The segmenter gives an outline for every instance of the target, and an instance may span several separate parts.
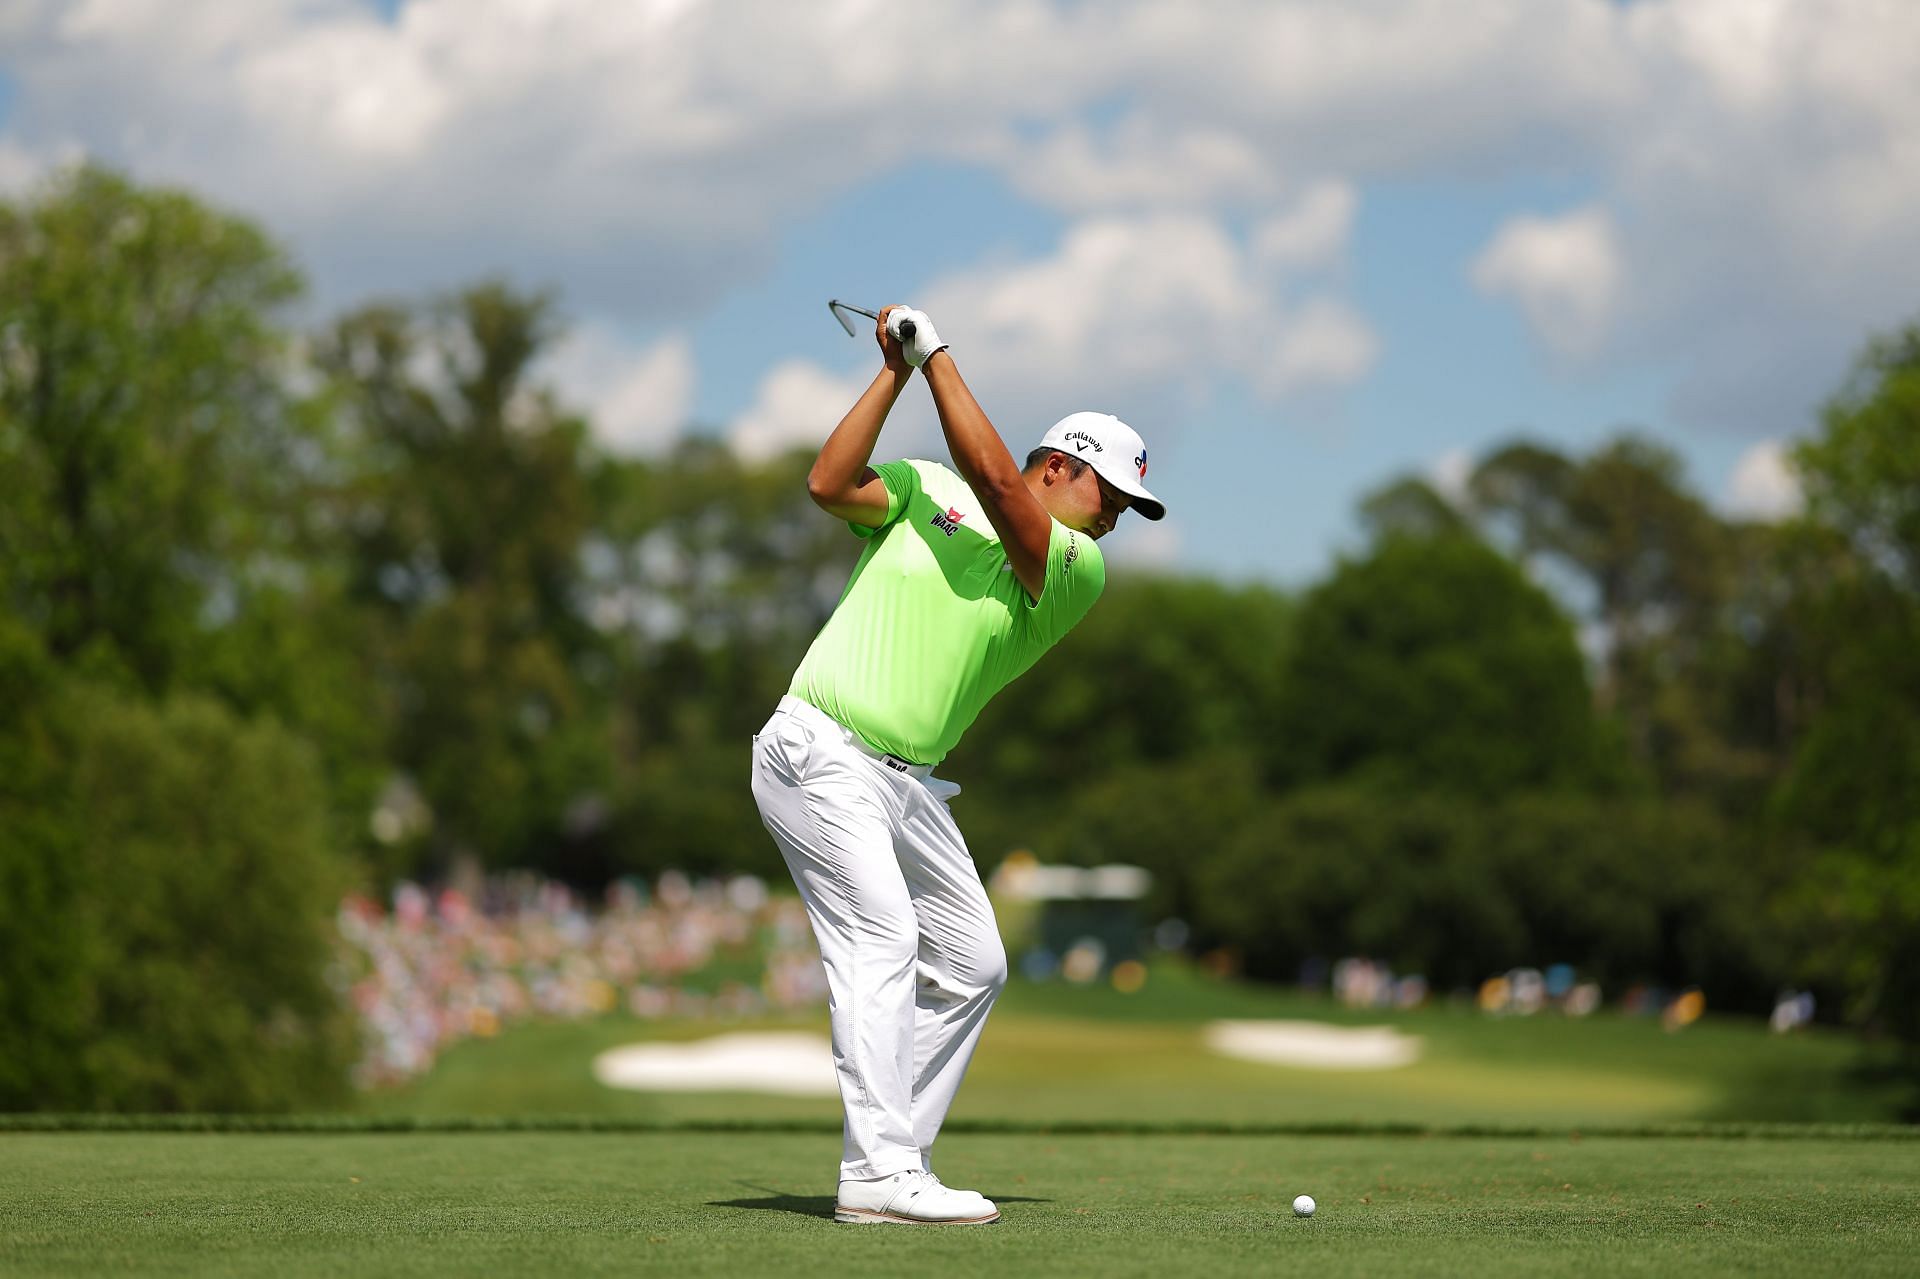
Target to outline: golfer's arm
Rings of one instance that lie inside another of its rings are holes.
[[[817,506],[840,519],[875,528],[885,521],[889,507],[889,497],[883,482],[868,464],[884,421],[912,373],[910,367],[899,370],[884,368],[826,440],[808,475],[808,493]]]
[[[933,397],[952,458],[963,478],[981,501],[1015,573],[1033,599],[1040,599],[1044,585],[1052,519],[1029,489],[1014,458],[968,388],[951,358],[944,350],[934,354],[922,367]]]

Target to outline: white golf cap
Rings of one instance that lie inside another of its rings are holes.
[[[1165,515],[1165,506],[1146,489],[1143,482],[1147,471],[1147,452],[1139,433],[1113,415],[1094,412],[1076,412],[1055,423],[1044,435],[1038,447],[1053,449],[1079,458],[1090,464],[1110,485],[1133,498],[1130,508],[1150,520],[1159,520]]]

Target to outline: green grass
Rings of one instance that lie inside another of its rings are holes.
[[[1015,983],[996,1010],[953,1114],[957,1121],[1081,1123],[1121,1119],[1210,1124],[1347,1124],[1612,1126],[1705,1121],[1873,1122],[1894,1117],[1897,1096],[1891,1085],[1868,1086],[1856,1073],[1861,1053],[1853,1039],[1830,1031],[1774,1036],[1755,1020],[1712,1016],[1676,1035],[1649,1020],[1606,1014],[1578,1021],[1552,1016],[1502,1020],[1445,1005],[1411,1012],[1349,1011],[1322,997],[1210,980],[1181,967],[1161,964],[1143,992],[1127,997],[1108,989]],[[661,1023],[611,1017],[585,1022],[523,1024],[496,1039],[458,1044],[424,1080],[363,1099],[361,1112],[374,1115],[575,1115],[655,1121],[758,1119],[833,1121],[837,1100],[706,1093],[644,1095],[604,1089],[590,1077],[595,1053],[635,1041],[696,1038],[749,1024]],[[1204,1022],[1218,1017],[1311,1019],[1356,1024],[1391,1024],[1423,1039],[1424,1055],[1415,1065],[1384,1072],[1332,1072],[1286,1069],[1218,1058],[1200,1044]],[[752,1025],[827,1030],[824,1014]]]
[[[1912,1274],[1920,1164],[1913,1140],[1641,1138],[1283,1137],[970,1135],[944,1138],[938,1157],[945,1176],[998,1198],[1007,1217],[996,1227],[940,1230],[836,1226],[828,1218],[838,1140],[829,1134],[758,1133],[249,1135],[0,1133],[0,1272],[9,1275],[580,1275],[642,1273],[682,1276],[1019,1275],[1523,1274],[1527,1275]],[[1293,1219],[1287,1205],[1302,1190],[1321,1202],[1315,1219]]]
[[[829,1221],[840,1117],[837,1101],[714,1093],[645,1095],[601,1088],[589,1074],[594,1053],[641,1039],[691,1039],[747,1024],[639,1022],[625,1017],[518,1025],[496,1039],[458,1044],[429,1076],[333,1115],[246,1119],[0,1116],[0,1275],[582,1275],[642,1272],[676,1276],[1053,1275],[1748,1274],[1913,1274],[1920,1192],[1920,1129],[1888,1125],[1894,1096],[1861,1083],[1858,1046],[1835,1033],[1772,1036],[1753,1021],[1712,1016],[1676,1036],[1631,1018],[1493,1020],[1447,1005],[1406,1013],[1351,1012],[1312,996],[1214,981],[1161,964],[1142,993],[1016,984],[994,1016],[937,1155],[943,1175],[1000,1199],[1007,1220],[975,1231],[842,1227]],[[1345,1073],[1283,1069],[1219,1059],[1201,1047],[1203,1024],[1219,1016],[1392,1024],[1423,1039],[1423,1059],[1401,1070]],[[1302,1190],[1319,1198],[1319,1216],[1298,1221],[1287,1205]],[[827,1028],[823,1014],[758,1025]]]

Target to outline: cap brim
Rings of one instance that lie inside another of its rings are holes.
[[[1165,514],[1165,507],[1159,500],[1149,496],[1141,496],[1134,499],[1128,509],[1139,513],[1143,518],[1154,521],[1162,520]]]
[[[1165,509],[1163,504],[1135,479],[1129,476],[1117,477],[1110,474],[1097,463],[1090,463],[1097,473],[1115,488],[1128,495],[1131,500],[1128,510],[1136,512],[1148,520],[1158,521],[1164,517]]]

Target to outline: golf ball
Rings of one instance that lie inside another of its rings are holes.
[[[1305,1217],[1312,1216],[1316,1208],[1315,1200],[1311,1196],[1303,1194],[1295,1198],[1292,1205],[1294,1213],[1298,1216]]]

